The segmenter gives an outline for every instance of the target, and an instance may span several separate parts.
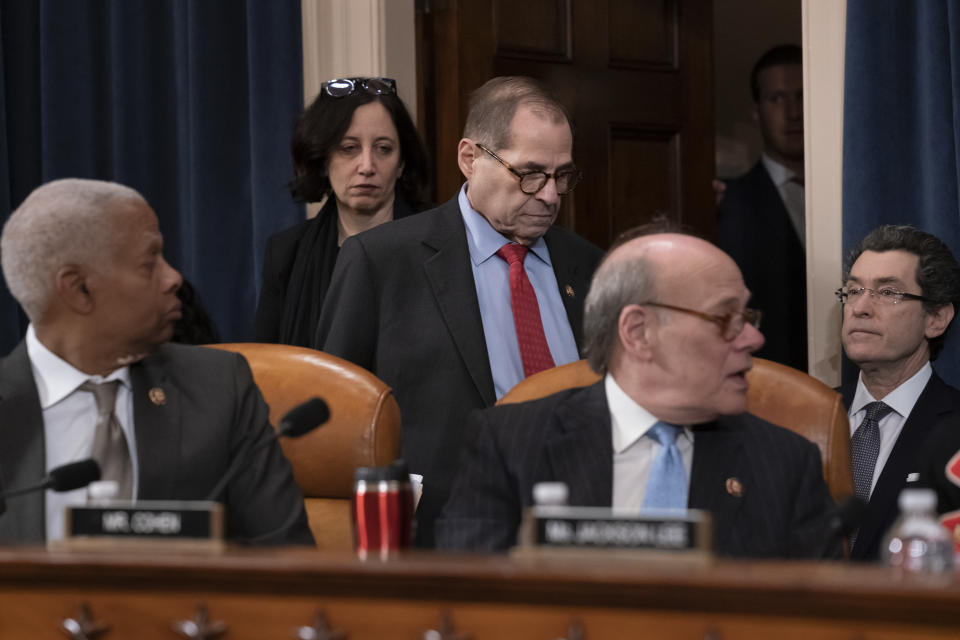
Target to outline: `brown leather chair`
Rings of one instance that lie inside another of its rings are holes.
[[[310,349],[285,345],[250,343],[227,343],[207,346],[242,354],[248,361],[254,378],[270,408],[270,420],[275,427],[288,411],[299,404],[316,396],[323,398],[330,408],[330,419],[324,426],[299,438],[280,440],[304,496],[310,526],[319,548],[353,549],[350,501],[353,491],[353,476],[356,466],[385,466],[400,456],[400,411],[390,388],[373,374],[343,359]]]
[[[841,396],[826,385],[803,372],[762,358],[753,358],[753,368],[748,374],[749,387],[747,409],[750,413],[803,435],[820,447],[824,477],[835,501],[853,494],[849,425]],[[567,388],[587,386],[598,381],[601,376],[591,370],[584,359],[532,375],[519,383],[499,400],[498,404],[519,402],[539,398]]]

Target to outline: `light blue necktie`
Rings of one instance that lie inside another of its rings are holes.
[[[660,509],[687,509],[687,479],[682,457],[676,442],[681,428],[664,422],[656,422],[645,435],[657,441],[661,446],[659,451],[652,464],[645,495],[641,510]]]

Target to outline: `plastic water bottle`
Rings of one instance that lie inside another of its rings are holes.
[[[942,573],[952,571],[954,558],[953,544],[949,533],[939,522],[936,515],[937,498],[935,492],[929,489],[904,489],[900,494],[898,502],[901,514],[887,535],[882,551],[884,562],[906,573]]]

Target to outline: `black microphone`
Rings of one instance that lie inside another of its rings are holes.
[[[328,421],[330,416],[329,406],[322,398],[315,397],[290,410],[282,419],[277,433],[278,437],[286,437],[297,438],[313,430]]]
[[[285,437],[296,438],[306,434],[321,426],[329,420],[330,412],[327,403],[319,397],[315,397],[290,410],[282,419],[276,437]],[[229,483],[243,467],[249,456],[260,449],[273,443],[276,439],[266,438],[251,449],[246,456],[239,456],[235,458],[221,479],[208,496],[207,501],[214,501],[218,499]]]
[[[92,459],[87,459],[67,464],[55,468],[50,471],[40,484],[26,488],[7,491],[0,494],[0,499],[4,499],[47,489],[51,489],[57,492],[64,492],[82,488],[101,478],[101,472],[98,463]]]
[[[858,529],[867,509],[867,504],[859,497],[852,495],[844,499],[826,515],[826,524],[824,530],[822,555],[826,556],[840,538],[848,536]]]
[[[826,532],[828,540],[849,535],[858,528],[867,510],[867,504],[859,497],[852,495],[846,498],[828,514]]]

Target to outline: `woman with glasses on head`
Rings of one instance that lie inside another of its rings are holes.
[[[347,237],[422,209],[427,173],[426,152],[416,128],[396,91],[396,83],[390,78],[349,78],[326,81],[317,97],[298,119],[292,136],[291,149],[295,175],[289,186],[293,198],[300,202],[327,201],[315,218],[269,237],[264,258],[263,283],[255,321],[255,340],[311,347],[316,326],[340,246]]]

